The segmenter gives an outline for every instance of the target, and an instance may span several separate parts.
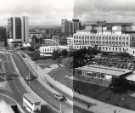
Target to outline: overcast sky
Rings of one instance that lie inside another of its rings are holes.
[[[29,18],[31,24],[39,25],[53,25],[60,24],[62,18],[66,18],[71,19],[73,16],[73,12],[75,16],[75,17],[79,17],[82,20],[92,21],[99,20],[118,21],[118,22],[123,21],[131,21],[135,22],[135,0],[1,0],[0,5],[0,25],[5,25],[7,22],[7,17],[14,16],[20,16],[25,15],[29,16],[30,20]]]
[[[0,25],[5,25],[7,22],[7,18],[11,16],[20,16],[25,15],[29,16],[30,20],[29,18],[31,24],[39,25],[39,24],[43,25],[47,25],[51,24],[52,25],[59,24],[61,20],[61,18],[72,18],[73,14],[73,0],[1,0],[0,3]]]
[[[123,21],[124,22],[128,21],[128,22],[130,21],[135,22],[135,0],[75,0],[74,14],[76,17],[80,17],[83,20],[89,21],[102,20],[106,20],[114,22],[119,22]]]

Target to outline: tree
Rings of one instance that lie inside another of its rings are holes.
[[[133,57],[129,54],[125,52],[121,53],[118,53],[115,55],[121,58],[131,58]]]
[[[54,59],[56,59],[60,57],[60,53],[59,50],[55,50],[54,52],[53,50],[52,57]]]
[[[73,60],[74,58],[73,63],[73,67],[76,68],[87,64],[89,59],[93,57],[93,55],[95,55],[101,52],[98,50],[96,49],[98,48],[93,48],[89,47],[88,49],[86,48],[81,49],[73,52]]]
[[[40,53],[38,49],[37,49],[33,52],[32,57],[33,58],[31,59],[36,60],[40,57]]]
[[[7,47],[7,35],[6,28],[4,27],[0,27],[0,41],[3,41],[4,42],[4,46]]]
[[[34,35],[33,35],[31,44],[31,48],[34,49],[34,50],[39,48],[41,40],[39,39]]]
[[[66,55],[67,57],[68,53],[66,49],[65,49],[61,51],[61,55],[65,57]]]
[[[62,60],[62,64],[69,69],[73,69],[73,57],[68,57]]]

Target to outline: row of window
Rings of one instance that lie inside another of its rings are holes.
[[[75,49],[79,49],[91,47],[90,45],[88,46],[84,46],[86,45],[82,46],[84,45],[76,45],[72,47]]]
[[[98,47],[103,51],[111,51],[122,52],[126,52],[126,49],[121,47]],[[82,46],[78,45],[73,47],[75,48],[73,49],[77,49],[86,48],[86,46],[84,46],[80,45]],[[88,47],[88,46],[87,45],[87,47]]]
[[[86,73],[82,74],[82,76],[90,78],[101,79],[105,79],[105,75],[101,73],[96,73],[84,72]]]
[[[102,45],[115,46],[115,45],[118,46],[129,46],[131,45],[127,42],[123,42],[109,41],[110,42],[104,41],[86,41],[74,40],[74,45],[86,45],[91,44],[89,45],[93,44],[98,45]]]
[[[56,49],[54,48],[43,48],[39,50],[41,51],[39,52],[46,53],[51,53]]]
[[[100,49],[103,51],[109,51],[122,52],[126,52],[126,49],[125,48],[115,47],[101,47]]]
[[[128,36],[87,36],[83,35],[85,36],[74,36],[74,39],[83,40],[128,40],[132,37]]]

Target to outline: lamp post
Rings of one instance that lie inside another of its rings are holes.
[[[62,113],[62,102],[65,102],[66,100],[67,99],[63,96],[59,95],[55,95],[55,99],[59,101],[59,113]]]
[[[29,86],[30,86],[30,81],[31,77],[30,79],[31,76],[30,71],[29,73],[26,77],[26,80]]]
[[[60,113],[62,113],[62,109],[61,100],[60,102],[60,106],[59,110],[60,108]]]

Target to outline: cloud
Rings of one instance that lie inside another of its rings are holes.
[[[15,16],[19,16],[26,15],[30,17],[30,20],[32,24],[41,24],[50,22],[50,24],[58,24],[61,19],[61,18],[65,17],[70,18],[73,16],[73,0],[41,0],[2,0],[0,6],[0,14],[2,19],[6,17]]]
[[[87,20],[100,20],[117,21],[133,21],[134,23],[135,19],[135,0],[75,0],[74,15],[81,18],[81,19],[86,21]]]

